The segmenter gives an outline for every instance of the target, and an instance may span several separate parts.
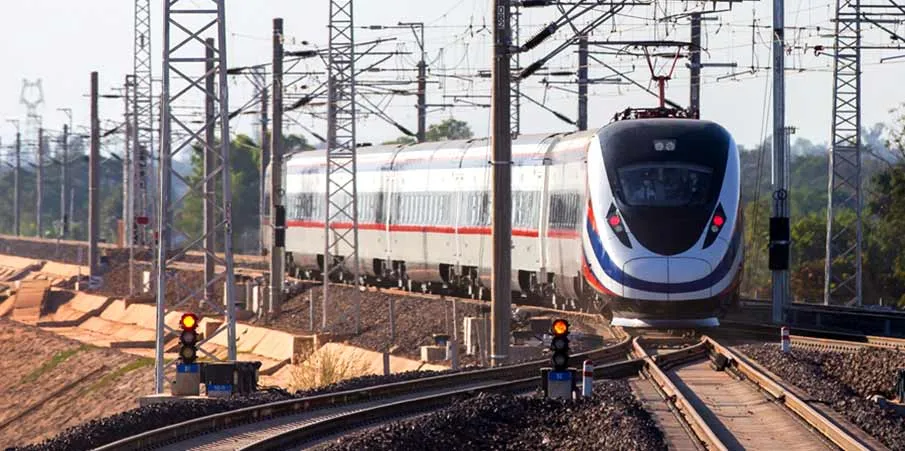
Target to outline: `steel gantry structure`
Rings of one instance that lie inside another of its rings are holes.
[[[145,246],[153,244],[148,234],[147,225],[152,223],[150,219],[153,209],[153,194],[149,194],[151,183],[153,146],[155,125],[154,121],[151,46],[151,11],[150,0],[135,0],[134,19],[133,72],[134,79],[131,98],[132,108],[132,151],[131,210],[131,217],[123,219],[127,228],[127,232],[131,233],[131,246]]]
[[[510,110],[509,117],[511,137],[517,137],[520,133],[520,114],[521,110],[520,106],[521,94],[520,83],[521,79],[518,77],[510,77],[510,96],[509,100]],[[513,49],[519,46],[520,17],[521,15],[519,2],[514,1],[510,3],[509,20],[510,45]],[[510,52],[510,74],[514,73],[517,74],[521,71],[519,52],[515,51]]]
[[[356,309],[356,333],[360,332],[360,264],[358,252],[358,216],[356,172],[356,140],[355,63],[353,5],[353,0],[331,0],[329,12],[328,101],[328,129],[326,158],[325,229],[323,302],[322,307],[322,328],[327,329],[327,311],[331,274],[352,270],[355,288],[354,292]]]
[[[230,148],[225,17],[225,0],[190,1],[186,0],[166,0],[164,8],[164,32],[163,81],[161,117],[160,183],[157,228],[159,238],[156,279],[157,324],[156,329],[156,364],[155,387],[157,393],[164,393],[164,344],[169,331],[176,332],[166,324],[167,313],[193,300],[222,314],[225,319],[211,334],[198,343],[202,345],[221,333],[227,333],[227,359],[236,359],[235,303],[231,226]],[[203,248],[206,260],[221,265],[213,279],[196,287],[188,286],[189,295],[176,299],[166,299],[166,288],[174,263],[195,247]],[[172,249],[172,231],[178,231],[173,220],[175,210],[189,193],[199,196],[208,211],[213,212],[214,220],[209,232],[202,231],[199,236],[188,236],[177,249]],[[206,177],[194,184],[171,169],[171,158],[194,145],[212,157],[213,166]],[[197,105],[199,101],[214,104],[216,115],[197,127],[173,114],[174,108],[187,105]],[[217,283],[224,284],[224,303],[219,303],[210,298],[208,288]],[[205,133],[211,129],[210,121],[219,124],[220,143],[216,145],[205,139]],[[186,184],[189,189],[182,197],[174,197],[171,183],[174,177]],[[222,179],[219,193],[204,194],[204,186],[217,175]],[[211,246],[210,234],[216,234],[223,247],[222,257],[217,256]],[[217,89],[207,81],[210,74],[217,74]],[[199,352],[216,359],[212,353],[200,347]],[[185,132],[184,137],[174,138],[175,132]]]
[[[835,10],[833,109],[829,171],[824,298],[825,306],[839,301],[849,305],[862,306],[862,244],[863,238],[862,219],[863,197],[861,169],[861,70],[862,50],[902,49],[905,40],[893,27],[905,20],[905,4],[894,0],[875,1],[865,0],[837,0]],[[862,25],[872,26],[889,35],[892,44],[862,46]],[[851,223],[839,222],[839,212],[852,211],[855,217]]]

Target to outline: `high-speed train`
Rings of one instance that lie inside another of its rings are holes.
[[[743,258],[738,150],[732,136],[717,123],[695,119],[659,118],[616,121],[595,131],[517,137],[512,144],[512,288],[525,298],[558,308],[612,311],[612,324],[628,327],[710,327],[719,325],[719,317],[737,301]],[[359,148],[357,157],[359,267],[362,276],[373,282],[412,288],[431,287],[486,297],[490,283],[491,265],[492,157],[488,138]],[[295,153],[285,161],[283,180],[287,223],[286,240],[287,270],[317,276],[324,266],[326,162],[324,150]],[[349,247],[332,248],[333,258],[342,258],[349,278],[353,269]],[[339,233],[352,226],[349,222],[332,224],[330,233]]]

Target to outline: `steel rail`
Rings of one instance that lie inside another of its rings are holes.
[[[850,352],[867,347],[898,350],[905,350],[905,339],[843,332],[835,332],[815,329],[790,327],[790,339],[792,344],[803,347],[825,349]],[[771,324],[730,321],[722,321],[722,327],[716,332],[729,331],[735,331],[745,333],[750,338],[756,337],[769,341],[776,340],[780,334],[780,326]]]
[[[403,401],[388,403],[366,409],[358,410],[311,422],[289,430],[283,431],[238,449],[242,451],[259,451],[280,450],[290,446],[294,447],[369,424],[373,425],[386,423],[400,417],[407,416],[447,406],[457,398],[483,392],[503,393],[524,392],[539,387],[539,378],[535,376],[512,381],[496,382],[446,393],[436,394]],[[594,369],[595,378],[609,379],[619,378],[638,373],[644,364],[639,358],[599,366]]]
[[[845,450],[865,450],[876,449],[875,444],[869,446],[842,428],[826,416],[819,412],[799,397],[762,372],[755,368],[726,347],[722,346],[710,337],[704,336],[703,341],[712,355],[724,357],[727,361],[726,365],[767,393],[835,444]]]
[[[286,400],[219,413],[194,419],[149,431],[96,448],[98,450],[122,450],[152,447],[194,436],[215,430],[287,415],[296,414],[315,409],[359,402],[470,383],[496,379],[508,381],[537,376],[541,368],[547,364],[546,359],[518,364],[430,377],[302,398]],[[577,359],[586,358],[601,362],[611,361],[625,356],[632,343],[625,337],[620,343],[572,355]]]
[[[691,347],[697,350],[681,350],[675,353],[663,354],[656,360],[647,353],[641,343],[641,337],[636,337],[633,341],[633,353],[644,362],[644,371],[666,396],[665,402],[681,414],[680,421],[684,421],[687,426],[692,430],[696,438],[705,448],[712,450],[729,451],[726,447],[700,415],[690,402],[673,383],[660,367],[661,364],[666,365],[670,363],[670,354],[676,354],[676,359],[686,359],[690,356],[695,356],[706,349],[703,348],[703,341]]]

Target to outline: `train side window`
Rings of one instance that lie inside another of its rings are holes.
[[[401,199],[399,193],[394,193],[391,195],[390,206],[390,224],[399,224],[400,213],[401,209]]]
[[[560,229],[561,227],[559,219],[560,219],[561,202],[558,194],[553,192],[550,196],[550,210],[549,225],[551,229]]]
[[[480,215],[478,221],[478,225],[485,225],[489,222],[490,216],[489,201],[487,193],[480,193],[480,201],[481,205],[480,210]]]
[[[431,223],[434,225],[438,225],[440,222],[440,210],[441,206],[439,200],[440,198],[439,193],[432,192],[428,195],[432,206],[432,219]]]
[[[549,220],[551,229],[573,229],[577,227],[578,223],[580,195],[576,193],[552,193],[550,196],[550,215]]]
[[[385,223],[384,210],[384,192],[380,192],[375,195],[375,207],[374,205],[375,212],[374,222],[381,224]]]
[[[417,202],[417,208],[416,212],[417,224],[425,224],[425,213],[424,198],[423,194],[418,193],[420,194],[416,194]]]
[[[360,192],[358,195],[356,206],[357,210],[357,214],[359,221],[363,221],[363,213],[365,209],[365,202],[366,194]]]

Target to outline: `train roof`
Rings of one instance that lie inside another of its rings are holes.
[[[380,159],[385,158],[387,154],[393,154],[399,157],[404,155],[409,158],[419,155],[431,154],[440,150],[466,150],[481,147],[489,147],[490,139],[485,137],[460,140],[451,140],[406,144],[390,144],[374,146],[359,147],[356,152],[356,158],[367,160],[374,158]],[[562,133],[528,134],[519,136],[512,142],[514,154],[519,152],[519,148],[525,149],[538,146],[555,138],[564,139],[578,139],[595,135],[598,131],[595,130]],[[294,163],[303,164],[311,159],[325,159],[326,148],[309,151],[304,151],[292,154],[286,158],[287,166]]]

